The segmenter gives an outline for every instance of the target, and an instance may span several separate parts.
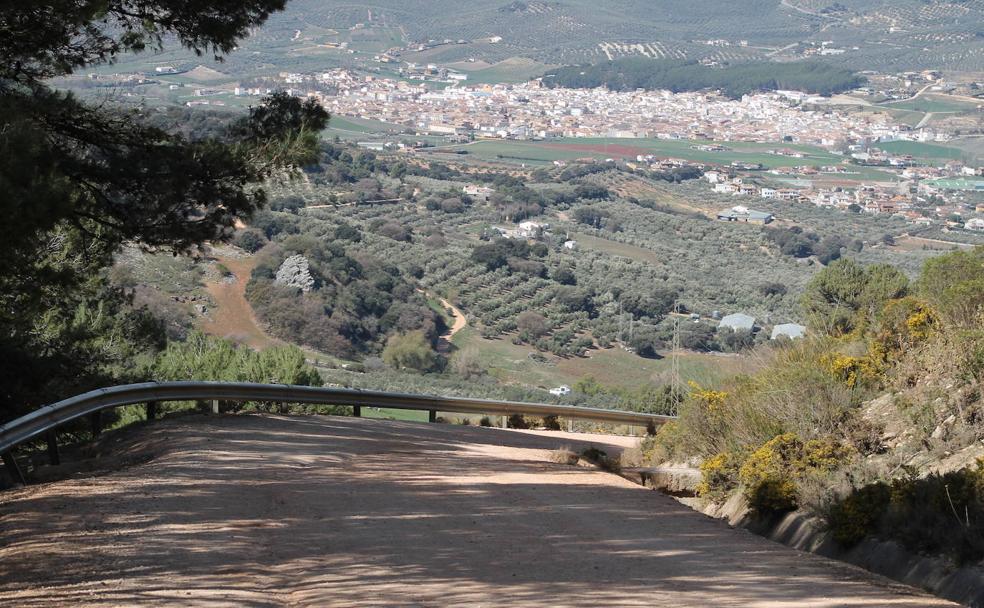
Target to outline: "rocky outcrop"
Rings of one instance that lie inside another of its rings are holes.
[[[313,289],[315,282],[313,277],[310,272],[309,263],[307,259],[302,255],[294,255],[285,259],[276,273],[275,282],[279,285],[297,288],[304,292],[307,292]]]

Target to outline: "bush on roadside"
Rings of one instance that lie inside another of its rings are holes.
[[[786,433],[772,439],[750,454],[738,471],[738,479],[752,508],[763,514],[789,511],[799,507],[798,481],[806,476],[827,473],[845,464],[852,457],[852,450],[831,439],[817,439],[804,442],[794,433]]]
[[[563,446],[551,452],[549,457],[550,461],[558,464],[573,465],[577,464],[580,456],[567,446]]]
[[[742,460],[740,455],[725,451],[703,461],[700,466],[701,480],[696,489],[698,495],[714,502],[724,501],[739,485],[738,475]]]
[[[524,416],[520,414],[513,414],[508,417],[507,424],[507,428],[520,429],[527,429],[531,427],[530,423],[526,420]]]
[[[984,556],[984,459],[979,459],[976,465],[948,473],[918,477],[914,472],[890,482],[877,482],[855,490],[832,505],[827,518],[833,537],[842,545],[851,546],[870,536],[896,540],[912,551],[949,555],[959,565],[979,562]]]

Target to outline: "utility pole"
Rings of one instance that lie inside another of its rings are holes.
[[[671,378],[673,397],[675,400],[679,400],[683,393],[683,389],[680,374],[680,369],[679,352],[681,347],[680,340],[680,306],[679,301],[675,301],[673,309],[673,317],[674,321],[671,357]]]

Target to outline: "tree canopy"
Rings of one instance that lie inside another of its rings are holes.
[[[235,222],[246,219],[266,202],[262,181],[283,175],[316,157],[317,133],[327,124],[328,115],[318,104],[279,94],[219,130],[195,139],[154,124],[144,112],[104,103],[96,106],[49,85],[50,78],[68,75],[79,68],[110,62],[121,54],[159,47],[167,37],[197,52],[219,56],[232,50],[240,38],[284,5],[284,0],[53,0],[4,4],[0,11],[0,207],[6,219],[0,227],[0,356],[6,363],[0,374],[0,421],[70,392],[146,373],[138,355],[162,347],[163,334],[151,318],[131,306],[127,292],[110,284],[104,271],[124,243],[188,253],[206,242],[231,239]]]

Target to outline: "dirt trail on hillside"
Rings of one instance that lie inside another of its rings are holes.
[[[155,460],[98,477],[74,479],[0,493],[0,605],[24,607],[61,605],[290,606],[604,606],[822,607],[889,606],[921,607],[951,605],[847,565],[790,549],[697,513],[667,497],[598,470],[548,463],[548,451],[563,443],[579,449],[587,445],[580,437],[483,428],[331,417],[220,416],[166,421],[151,426],[148,433],[166,439]]]
[[[450,342],[457,333],[464,329],[467,325],[467,318],[462,311],[447,300],[443,298],[438,298],[440,302],[445,308],[450,309],[453,317],[453,322],[447,333],[442,336]]]
[[[223,338],[228,338],[257,350],[285,344],[283,342],[267,334],[260,326],[254,312],[245,297],[245,290],[256,261],[251,257],[234,257],[216,256],[217,261],[227,267],[235,276],[206,284],[206,288],[216,305],[216,309],[212,311],[208,317],[201,322],[201,331]]]

